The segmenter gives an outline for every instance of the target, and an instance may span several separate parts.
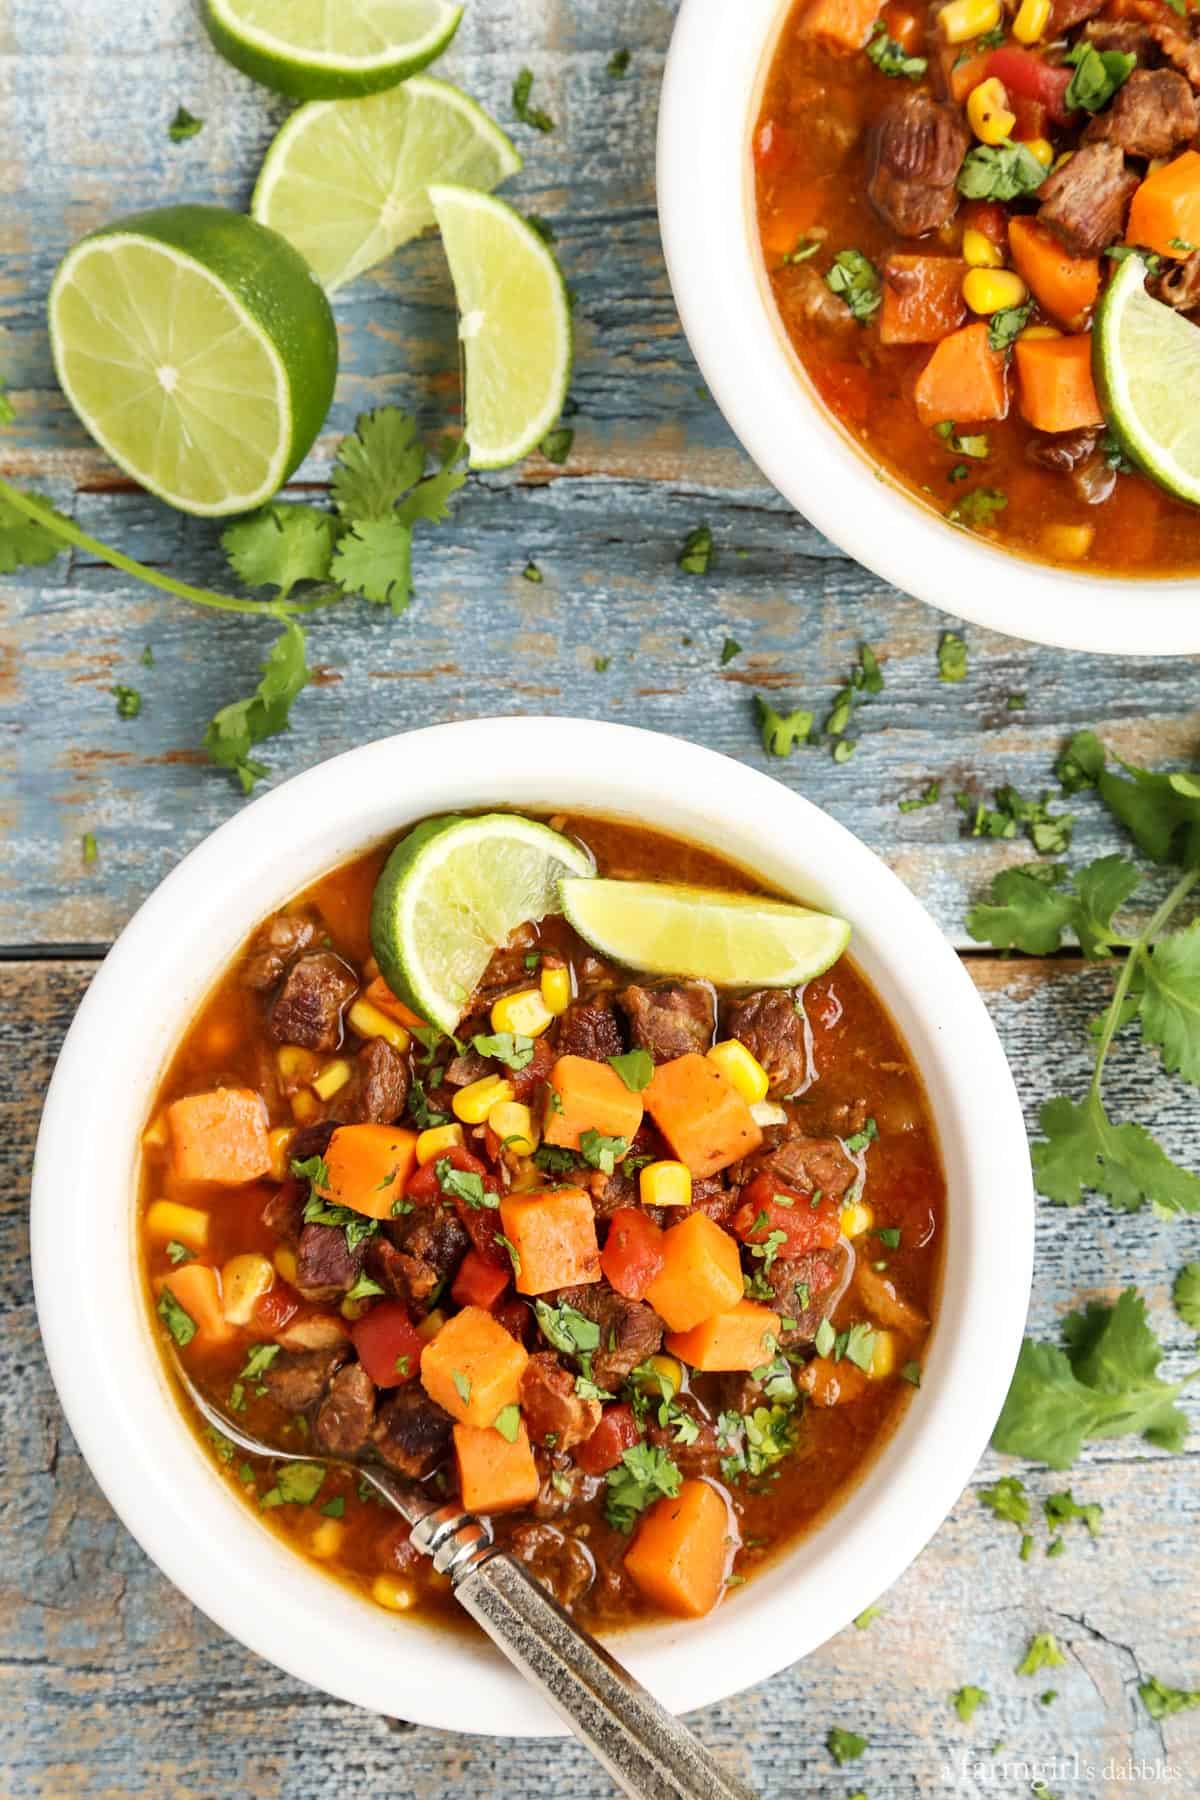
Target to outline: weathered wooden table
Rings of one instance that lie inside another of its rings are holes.
[[[420,541],[417,600],[403,620],[348,606],[313,630],[321,677],[268,757],[278,778],[349,746],[417,724],[495,713],[556,712],[614,718],[693,738],[763,767],[752,692],[826,705],[865,639],[885,662],[886,689],[861,716],[861,747],[844,766],[814,749],[768,767],[844,821],[887,858],[964,950],[1011,1056],[1031,1124],[1044,1097],[1084,1075],[1083,1028],[1105,980],[1067,955],[1042,963],[980,954],[963,932],[967,900],[1020,849],[967,839],[952,803],[904,814],[897,803],[937,775],[945,789],[1040,788],[1067,733],[1093,724],[1116,750],[1146,764],[1192,756],[1198,731],[1195,663],[1088,659],[969,631],[971,673],[960,687],[937,681],[939,617],[851,564],[788,509],[743,456],[706,397],[678,327],[659,250],[653,191],[655,100],[674,9],[664,0],[475,0],[443,69],[507,123],[513,75],[528,63],[558,128],[546,137],[515,127],[527,161],[514,195],[552,222],[579,307],[571,460],[471,481],[450,524]],[[212,710],[241,693],[269,634],[254,622],[190,612],[80,555],[0,583],[1,824],[0,1103],[0,1796],[53,1800],[300,1796],[606,1794],[608,1784],[575,1746],[446,1736],[362,1714],[301,1687],[228,1640],[165,1583],[109,1512],[64,1427],[40,1352],[27,1259],[28,1174],[41,1099],[59,1043],[96,963],[137,904],[183,853],[242,802],[196,748]],[[1200,1793],[1200,1715],[1152,1722],[1135,1695],[1142,1675],[1200,1686],[1197,1440],[1176,1458],[1126,1439],[1089,1451],[1072,1476],[1077,1499],[1104,1503],[1103,1535],[1055,1560],[1018,1561],[1016,1534],[977,1501],[1000,1464],[990,1456],[933,1543],[883,1603],[882,1618],[695,1722],[723,1758],[770,1797],[1024,1794],[1039,1771],[1060,1797]],[[91,531],[200,584],[226,579],[215,529],[171,514],[124,483],[81,433],[52,378],[42,306],[54,265],[74,236],[122,211],[182,197],[245,205],[259,157],[285,109],[217,60],[185,0],[5,0],[0,19],[0,363],[20,408],[0,468],[35,483]],[[362,408],[391,401],[417,408],[432,431],[458,407],[454,319],[440,246],[428,240],[338,298],[343,370],[328,430],[297,485],[322,483],[332,446]],[[1137,1280],[1182,1370],[1186,1335],[1168,1304],[1172,1275],[1196,1250],[1195,1227],[1115,1214],[1095,1201],[1077,1213],[1041,1206],[1032,1326],[1044,1337],[1077,1298]],[[1194,1151],[1194,1103],[1144,1056],[1118,1053],[1115,1099],[1152,1118],[1173,1155]],[[1034,1630],[1053,1630],[1069,1654],[1051,1706],[1013,1670]],[[681,540],[707,520],[718,549],[707,577],[677,570]],[[1098,807],[1083,797],[1076,845],[1089,855],[1118,846]],[[835,1723],[869,1737],[863,1759],[838,1770],[824,1745]],[[956,1719],[947,1695],[969,1681],[991,1696],[969,1727]],[[181,102],[206,121],[198,138],[173,146],[166,125]],[[120,720],[110,690],[119,681],[142,689],[142,716]],[[605,72],[614,48],[633,49],[623,80]],[[1065,1485],[1033,1471],[1036,1496]],[[727,635],[745,649],[720,667]],[[532,556],[545,582],[521,577]]]

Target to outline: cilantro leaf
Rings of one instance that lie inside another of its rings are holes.
[[[561,466],[567,463],[573,445],[575,433],[573,428],[560,425],[547,432],[539,445],[540,454],[548,461]]]
[[[970,1723],[979,1707],[988,1703],[987,1691],[969,1684],[961,1687],[951,1697],[951,1702],[960,1721],[964,1723]]]
[[[327,580],[336,540],[336,521],[331,514],[312,506],[275,502],[225,528],[221,541],[233,570],[248,587],[270,586],[279,589],[280,597],[285,599],[299,582]]]
[[[176,144],[194,137],[203,129],[204,121],[194,115],[181,103],[168,127],[168,138]]]
[[[942,633],[938,643],[937,658],[939,679],[945,682],[956,683],[964,679],[968,670],[967,645],[960,633],[948,630]]]
[[[761,694],[755,694],[755,701],[760,717],[763,747],[768,754],[782,757],[788,755],[798,743],[806,743],[812,730],[813,714],[810,710],[797,709],[786,715],[779,714]]]
[[[521,1423],[520,1407],[515,1403],[510,1403],[501,1409],[493,1421],[493,1426],[508,1443],[515,1444],[519,1434]]]
[[[1158,864],[1175,863],[1188,870],[1200,868],[1200,774],[1183,771],[1156,773],[1125,764],[1127,780],[1104,767],[1098,774],[1096,784],[1106,805],[1130,832],[1143,853]]]
[[[1200,1690],[1189,1690],[1172,1688],[1153,1675],[1139,1684],[1138,1693],[1152,1719],[1159,1720],[1190,1708],[1200,1706]]]
[[[579,1151],[585,1163],[607,1175],[612,1175],[617,1160],[626,1155],[629,1149],[629,1140],[621,1136],[607,1136],[590,1127],[580,1134]]]
[[[177,1347],[184,1348],[192,1341],[198,1326],[168,1287],[164,1287],[158,1301],[156,1310],[164,1322]]]
[[[1073,74],[1064,96],[1063,105],[1067,111],[1084,110],[1094,113],[1107,105],[1132,72],[1137,62],[1137,55],[1116,50],[1099,50],[1089,42],[1078,42],[1062,58],[1066,64],[1073,65]]]
[[[625,1086],[632,1092],[642,1092],[649,1084],[654,1074],[654,1064],[649,1052],[643,1048],[636,1048],[626,1053],[609,1057],[608,1061],[621,1078]]]
[[[1139,885],[1141,877],[1134,864],[1118,854],[1100,858],[1085,866],[1074,878],[1078,909],[1072,926],[1086,956],[1093,958],[1110,953],[1114,917]]]
[[[289,1463],[280,1467],[274,1486],[261,1498],[261,1505],[265,1508],[286,1504],[308,1505],[314,1500],[323,1483],[326,1472],[324,1465],[312,1463]]]
[[[677,559],[677,566],[684,572],[702,575],[707,573],[710,567],[714,548],[711,528],[706,524],[701,524],[688,533]]]
[[[617,1467],[608,1471],[604,1511],[607,1522],[616,1530],[628,1536],[640,1514],[660,1497],[674,1497],[678,1492],[681,1480],[680,1470],[664,1449],[642,1442],[625,1449]]]
[[[1082,1103],[1059,1096],[1044,1104],[1039,1121],[1046,1138],[1032,1147],[1032,1160],[1039,1193],[1062,1205],[1078,1205],[1086,1189],[1104,1193],[1120,1210],[1136,1211],[1146,1199],[1167,1212],[1193,1213],[1200,1210],[1200,1178],[1174,1163],[1145,1129],[1132,1121],[1114,1125],[1109,1119],[1096,1092],[1092,1089]]]
[[[422,478],[426,460],[425,449],[416,437],[416,418],[396,407],[387,406],[359,416],[353,433],[344,438],[339,447],[331,479],[332,498],[339,514],[349,522],[386,519],[399,501]]]
[[[412,593],[411,563],[412,531],[396,515],[389,518],[357,521],[340,540],[331,562],[331,575],[346,595],[359,595],[374,604],[389,605],[395,616],[406,609]]]
[[[988,1507],[998,1519],[1020,1526],[1028,1524],[1031,1517],[1031,1505],[1023,1483],[1018,1476],[1003,1476],[992,1486],[979,1490],[978,1497],[981,1503]]]
[[[882,305],[882,287],[878,271],[864,253],[854,247],[836,253],[831,269],[825,275],[826,284],[834,294],[842,298],[854,319],[861,323],[869,321]]]
[[[50,562],[68,548],[67,544],[43,525],[30,519],[15,507],[0,492],[0,574],[10,574],[23,567],[41,566]],[[56,518],[65,518],[43,494],[35,492],[29,495]]]
[[[1049,954],[1061,947],[1063,932],[1074,923],[1077,913],[1076,896],[1026,869],[1017,867],[1001,871],[992,881],[988,899],[973,906],[967,914],[966,927],[972,939],[1003,949],[1017,949],[1035,955]]]
[[[555,121],[545,110],[530,105],[530,96],[534,81],[533,71],[527,67],[521,69],[514,81],[512,92],[512,109],[517,120],[542,133],[549,133],[555,130]]]
[[[1140,1014],[1143,1037],[1161,1048],[1163,1067],[1194,1084],[1200,1084],[1200,918],[1185,929],[1160,941],[1143,953],[1140,970],[1145,980],[1140,1002]]]
[[[600,1347],[600,1326],[566,1302],[553,1304],[541,1299],[535,1299],[534,1307],[539,1326],[543,1334],[553,1347],[573,1356],[586,1355]]]
[[[1020,305],[1001,309],[991,315],[988,321],[988,345],[993,351],[1005,351],[1011,346],[1029,321],[1034,309],[1032,298]]]
[[[534,1054],[534,1040],[528,1036],[506,1032],[499,1032],[491,1035],[477,1034],[471,1040],[473,1049],[482,1056],[500,1061],[515,1072],[522,1070],[531,1062]]]
[[[743,647],[736,639],[727,636],[723,642],[720,657],[720,666],[724,667],[742,652]]]
[[[1173,1299],[1176,1310],[1185,1323],[1200,1332],[1200,1262],[1192,1262],[1183,1266],[1176,1277],[1173,1289]]]
[[[1049,1633],[1041,1633],[1032,1637],[1024,1658],[1016,1667],[1016,1674],[1024,1676],[1034,1676],[1044,1668],[1065,1666],[1066,1658],[1058,1646],[1055,1636]]]
[[[482,1175],[475,1171],[462,1171],[455,1168],[449,1157],[442,1157],[435,1162],[435,1173],[441,1192],[462,1201],[473,1210],[499,1208],[499,1196],[485,1189]]]
[[[972,526],[985,526],[991,523],[995,514],[1008,506],[1007,496],[1000,490],[989,487],[980,487],[965,494],[947,510],[945,515],[950,522]]]
[[[831,1755],[839,1766],[862,1756],[868,1741],[865,1737],[841,1727],[832,1727],[827,1735],[826,1743]]]
[[[618,79],[623,78],[628,71],[630,65],[632,53],[628,47],[622,47],[612,53],[606,65],[606,72],[610,78]]]
[[[1024,144],[1007,141],[997,146],[977,145],[966,155],[957,178],[958,189],[966,198],[1009,201],[1036,190],[1045,179],[1047,169]]]
[[[261,667],[262,677],[251,697],[227,704],[216,713],[205,731],[204,746],[213,762],[236,773],[247,795],[257,781],[269,772],[264,765],[250,758],[250,750],[258,743],[287,729],[290,706],[311,678],[305,659],[306,641],[304,631],[292,620],[288,620]]]
[[[1096,787],[1106,764],[1106,751],[1095,733],[1085,730],[1074,735],[1060,755],[1055,767],[1055,772],[1065,793],[1069,794]]]
[[[929,63],[926,58],[907,54],[903,46],[889,35],[884,20],[877,19],[865,47],[868,58],[883,75],[894,78],[906,77],[918,81],[924,74]]]
[[[1043,1511],[1049,1527],[1055,1531],[1070,1521],[1077,1520],[1084,1524],[1090,1537],[1095,1538],[1099,1536],[1103,1508],[1100,1503],[1076,1503],[1070,1490],[1052,1493],[1043,1501]]]

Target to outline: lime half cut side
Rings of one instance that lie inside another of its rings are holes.
[[[372,948],[388,986],[421,1016],[447,1033],[452,1032],[495,950],[505,944],[515,927],[560,911],[559,888],[565,876],[585,881],[592,875],[592,860],[578,845],[548,827],[514,814],[490,814],[477,817],[450,816],[427,821],[410,832],[393,850],[375,887],[370,924]]]
[[[439,183],[428,190],[450,266],[460,318],[459,331],[466,362],[466,433],[473,467],[506,467],[531,452],[557,421],[565,400],[572,367],[572,324],[567,289],[555,257],[543,238],[505,202],[467,187]]]
[[[1150,296],[1145,289],[1147,265],[1139,255],[1130,255],[1121,262],[1098,307],[1093,335],[1093,364],[1100,401],[1112,430],[1129,459],[1169,494],[1200,505],[1200,329],[1179,313]]]
[[[827,970],[846,950],[852,930],[846,920],[785,902],[681,885],[602,879],[585,882],[566,877],[562,884],[562,908],[570,924],[599,954],[645,973],[685,976],[731,987],[791,987],[807,982]]]
[[[462,7],[443,0],[262,0],[205,0],[205,22],[211,38],[226,59],[266,86],[300,100],[361,96],[390,88],[429,64],[445,50],[460,23]]]
[[[214,207],[180,206],[131,217],[84,239],[67,254],[54,279],[49,299],[49,329],[57,377],[83,425],[121,468],[141,485],[181,510],[208,516],[238,513],[260,505],[274,494],[307,453],[328,412],[337,372],[337,338],[328,302],[304,260],[284,239],[242,215]]]
[[[418,75],[390,91],[362,99],[316,102],[299,109],[283,126],[268,152],[256,186],[252,208],[255,218],[283,234],[304,256],[329,292],[348,282],[436,223],[427,190],[432,181],[446,181],[488,191],[521,168],[522,158],[506,135],[473,100],[451,84]]]

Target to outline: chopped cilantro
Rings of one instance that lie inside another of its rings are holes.
[[[196,1323],[179,1302],[168,1287],[164,1287],[157,1304],[157,1312],[166,1325],[171,1336],[178,1347],[185,1348],[193,1339],[197,1331]]]
[[[1159,1720],[1200,1705],[1200,1690],[1189,1690],[1170,1687],[1153,1675],[1139,1684],[1138,1693],[1152,1719]]]
[[[742,652],[743,647],[738,641],[731,637],[726,637],[723,643],[720,658],[720,666],[724,667]]]
[[[642,1092],[649,1084],[654,1074],[654,1064],[649,1052],[639,1047],[623,1054],[609,1057],[608,1061],[621,1078],[625,1086],[632,1092]]]
[[[258,1382],[280,1353],[280,1345],[273,1343],[264,1343],[251,1346],[245,1363],[239,1373],[242,1380]]]
[[[946,517],[951,522],[975,527],[988,525],[993,521],[995,514],[1008,506],[1007,496],[1000,490],[988,487],[980,487],[965,494],[947,510]]]
[[[939,679],[945,682],[957,683],[963,680],[967,673],[967,647],[964,638],[955,631],[947,630],[942,633],[939,641],[937,655]]]
[[[580,1153],[585,1163],[605,1174],[613,1174],[616,1161],[627,1154],[630,1140],[619,1136],[606,1136],[594,1129],[589,1128],[580,1134]]]
[[[707,574],[711,564],[714,548],[711,528],[706,524],[701,524],[688,533],[677,559],[677,566],[684,572],[701,575]]]
[[[604,1511],[609,1525],[626,1535],[631,1532],[638,1516],[659,1497],[673,1497],[678,1493],[681,1477],[679,1469],[664,1449],[642,1442],[629,1447],[623,1452],[620,1463],[608,1472]]]
[[[861,1757],[867,1746],[868,1740],[863,1736],[841,1727],[832,1727],[827,1735],[826,1743],[830,1753],[839,1766]]]
[[[177,1266],[191,1260],[194,1253],[184,1245],[176,1240],[170,1240],[166,1246],[166,1254],[172,1265]]]
[[[86,866],[96,861],[98,853],[97,840],[95,834],[89,831],[82,835],[81,842],[82,860]]]
[[[1094,1539],[1099,1535],[1103,1508],[1100,1503],[1076,1503],[1070,1490],[1052,1493],[1043,1501],[1043,1509],[1048,1525],[1053,1529],[1077,1520],[1085,1526],[1090,1537]]]
[[[275,1484],[261,1499],[261,1505],[265,1508],[286,1504],[309,1505],[314,1500],[322,1485],[326,1472],[323,1465],[313,1463],[287,1463],[279,1469]]]
[[[558,426],[549,431],[541,441],[539,448],[542,455],[547,461],[557,465],[564,465],[570,456],[575,434],[574,429],[570,427]]]
[[[364,1273],[358,1277],[354,1284],[344,1297],[346,1301],[352,1302],[384,1294],[385,1289],[371,1278]]]
[[[541,569],[531,558],[526,564],[522,572],[524,579],[533,584],[542,584],[544,579]]]
[[[1024,144],[1007,141],[997,146],[977,145],[967,153],[957,176],[957,188],[967,199],[1009,201],[1034,191],[1042,185],[1048,170]]]
[[[600,1347],[600,1326],[566,1302],[554,1304],[535,1298],[534,1307],[539,1326],[543,1334],[553,1347],[569,1355],[588,1355]]]
[[[988,322],[988,344],[992,350],[1003,351],[1008,349],[1028,323],[1034,310],[1034,301],[1030,298],[1020,305],[1001,309],[991,315]]]
[[[923,57],[909,55],[901,44],[889,36],[884,20],[878,19],[866,44],[866,54],[878,70],[886,76],[894,78],[906,77],[915,81],[924,75],[928,66],[928,60]]]
[[[922,1372],[919,1362],[912,1360],[905,1363],[900,1370],[901,1379],[916,1388],[920,1388]]]
[[[987,1704],[988,1697],[984,1689],[972,1685],[963,1685],[951,1697],[952,1704],[959,1719],[964,1723],[970,1723],[979,1707]]]
[[[476,1034],[471,1040],[472,1047],[479,1055],[499,1061],[515,1072],[524,1069],[532,1060],[534,1053],[534,1040],[530,1037],[509,1032],[499,1032],[491,1035]]]
[[[449,1157],[442,1157],[435,1161],[435,1173],[441,1193],[462,1201],[473,1210],[499,1208],[499,1196],[485,1188],[483,1177],[476,1171],[462,1171],[455,1168]]]
[[[878,271],[862,251],[852,248],[837,253],[825,279],[830,290],[844,301],[853,317],[860,323],[865,323],[871,319],[882,304],[882,288]]]
[[[786,715],[779,714],[761,694],[754,696],[760,716],[763,747],[767,754],[781,757],[786,756],[800,743],[808,742],[813,724],[812,711],[798,709]]]
[[[844,1140],[845,1149],[853,1155],[866,1150],[868,1146],[878,1138],[878,1127],[874,1117],[868,1117],[862,1129]]]
[[[1066,1658],[1057,1644],[1055,1636],[1049,1633],[1039,1633],[1032,1638],[1023,1659],[1016,1667],[1016,1674],[1023,1676],[1031,1676],[1046,1668],[1065,1666]]]
[[[180,105],[168,127],[168,138],[175,143],[183,142],[195,136],[203,129],[204,121],[193,115],[185,106]]]
[[[630,66],[632,51],[627,47],[622,47],[612,53],[606,66],[606,72],[610,78],[619,79],[624,77]]]
[[[519,1405],[512,1402],[501,1409],[493,1421],[493,1426],[508,1443],[516,1443],[521,1425],[521,1413]]]
[[[882,1615],[883,1609],[876,1604],[872,1603],[856,1616],[853,1621],[854,1627],[859,1630],[865,1630],[872,1624],[874,1620]]]
[[[121,719],[133,719],[141,713],[142,698],[138,689],[122,684],[117,684],[110,691],[116,700],[116,712]]]
[[[1023,1483],[1018,1476],[1002,1476],[993,1486],[979,1490],[978,1497],[981,1503],[988,1507],[997,1518],[1021,1526],[1028,1524],[1031,1518],[1031,1505]]]
[[[512,109],[517,120],[542,133],[549,133],[555,131],[555,121],[546,111],[530,104],[530,96],[534,81],[534,72],[526,66],[520,70],[514,81],[512,92]]]
[[[1089,42],[1080,41],[1067,50],[1063,58],[1065,64],[1073,66],[1073,73],[1063,99],[1064,110],[1096,112],[1108,104],[1136,66],[1137,55],[1117,50],[1101,50]]]
[[[341,1519],[345,1512],[345,1496],[339,1495],[332,1498],[321,1507],[320,1511],[323,1516],[335,1519]]]
[[[460,1370],[454,1369],[452,1373],[454,1387],[464,1405],[469,1405],[471,1396],[472,1386],[471,1380]]]

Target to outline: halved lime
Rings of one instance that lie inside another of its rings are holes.
[[[497,468],[518,461],[536,446],[558,419],[565,399],[572,366],[572,326],[567,290],[556,259],[542,237],[506,203],[465,186],[431,185],[427,192],[441,231],[454,282],[466,363],[466,431],[472,467]]]
[[[518,925],[560,911],[559,884],[566,875],[585,881],[592,873],[591,858],[575,843],[545,826],[513,814],[489,814],[476,817],[449,816],[427,821],[410,832],[392,851],[375,889],[370,922],[372,948],[389,987],[421,1016],[448,1032],[452,1032],[492,955]]]
[[[573,928],[601,955],[646,973],[678,975],[734,987],[791,987],[809,981],[829,968],[847,949],[851,928],[845,920],[789,903],[692,886],[606,879],[581,881],[568,877],[561,882],[562,909]]]
[[[1130,255],[1121,262],[1098,307],[1093,332],[1093,366],[1099,398],[1109,424],[1129,459],[1166,491],[1184,500],[1200,504],[1200,329],[1175,310],[1151,297],[1144,289],[1148,266],[1139,255]]]
[[[426,66],[444,51],[457,29],[463,8],[444,0],[204,0],[205,24],[216,47],[229,61],[266,86],[301,100],[362,96],[390,88]]]
[[[253,217],[282,233],[305,257],[329,292],[353,279],[436,222],[427,192],[430,181],[445,180],[487,191],[521,168],[522,158],[506,135],[474,101],[454,86],[429,77],[415,77],[391,91],[363,99],[317,102],[301,108],[287,120],[268,151],[253,197]]]
[[[208,206],[179,206],[129,217],[86,237],[66,255],[55,277],[49,297],[49,328],[56,373],[68,399],[91,435],[134,480],[181,510],[204,515],[229,515],[259,506],[271,497],[308,453],[332,401],[338,363],[337,337],[328,301],[302,257],[282,237],[243,215]]]

